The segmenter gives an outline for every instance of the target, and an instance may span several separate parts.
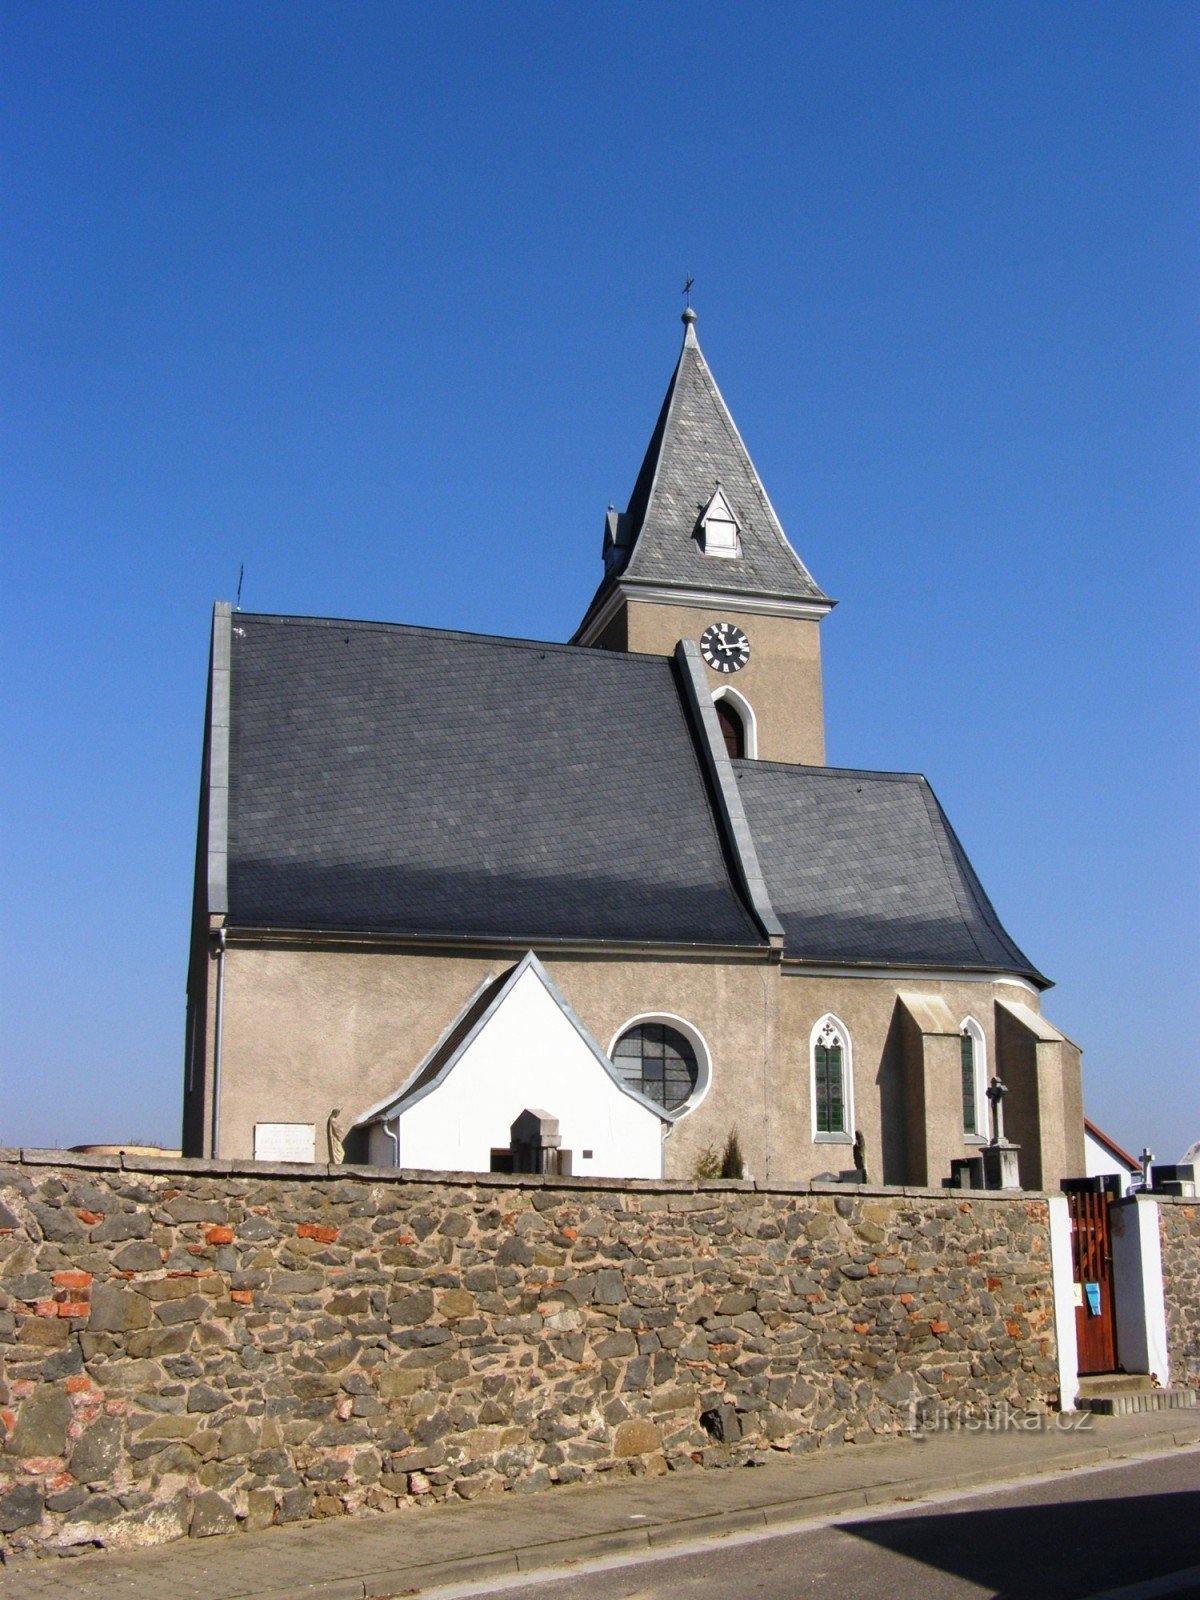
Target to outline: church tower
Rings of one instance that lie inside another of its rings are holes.
[[[683,346],[626,511],[607,513],[603,551],[606,574],[572,642],[613,650],[672,655],[680,638],[698,641],[729,751],[759,759],[819,765],[825,760],[819,622],[835,603],[822,592],[788,542],[700,349],[695,330],[696,313],[687,308]]]

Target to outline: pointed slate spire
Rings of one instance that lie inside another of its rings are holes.
[[[689,306],[682,315],[685,331],[682,349],[625,514],[610,518],[611,530],[606,542],[607,584],[614,580],[720,593],[832,605],[789,544],[700,348],[695,329],[696,313]],[[706,553],[701,521],[718,488],[737,524],[737,556],[714,559],[713,552]]]

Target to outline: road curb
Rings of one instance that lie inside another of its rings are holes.
[[[1199,1433],[1174,1433],[1151,1445],[1126,1444],[1101,1446],[1024,1467],[1007,1464],[955,1473],[936,1473],[920,1479],[898,1479],[868,1487],[831,1491],[758,1506],[710,1513],[643,1528],[625,1528],[522,1547],[503,1556],[470,1558],[366,1576],[356,1600],[392,1600],[448,1586],[520,1574],[529,1575],[605,1556],[657,1552],[725,1535],[769,1529],[837,1516],[842,1513],[920,1500],[956,1489],[973,1489],[1173,1454],[1180,1449],[1200,1450]],[[246,1596],[244,1600],[308,1600],[309,1592],[294,1587]],[[343,1600],[340,1593],[312,1590],[314,1600]],[[385,1580],[396,1587],[378,1587]]]

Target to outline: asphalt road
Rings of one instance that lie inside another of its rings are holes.
[[[1117,1600],[1157,1600],[1157,1596],[1200,1597],[1200,1452],[1066,1476],[867,1516],[861,1513],[798,1530],[729,1537],[648,1560],[629,1556],[549,1572],[543,1576],[426,1592],[425,1600],[465,1596],[503,1600],[804,1600],[962,1600],[1002,1596],[1006,1600]]]

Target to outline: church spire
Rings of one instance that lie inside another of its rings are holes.
[[[697,314],[690,304],[683,311],[683,345],[625,513],[608,512],[604,548],[606,575],[589,613],[614,584],[631,587],[648,584],[701,594],[751,598],[785,604],[791,600],[827,609],[832,605],[790,545],[700,348],[696,330]],[[735,527],[732,545],[706,537],[706,524],[716,496]]]

